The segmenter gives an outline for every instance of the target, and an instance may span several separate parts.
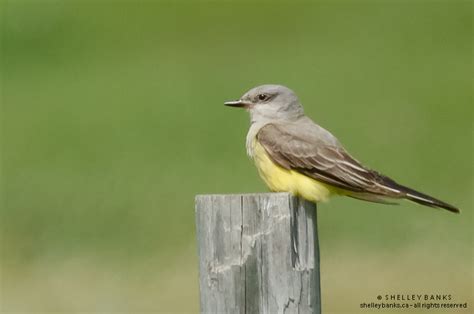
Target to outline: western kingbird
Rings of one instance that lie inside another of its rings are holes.
[[[397,183],[392,179],[364,166],[350,155],[330,132],[315,123],[304,114],[303,108],[298,98],[293,91],[282,85],[263,85],[251,89],[238,100],[224,103],[228,106],[245,108],[250,114],[251,124],[246,140],[246,147],[248,155],[253,159],[260,175],[271,190],[277,192],[288,192],[313,202],[326,201],[331,195],[344,195],[367,201],[382,203],[391,203],[386,199],[407,199],[426,206],[443,208],[456,213],[460,211],[456,207]]]

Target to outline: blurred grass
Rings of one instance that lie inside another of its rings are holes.
[[[401,278],[414,263],[418,272],[443,271],[437,260],[449,261],[448,268],[470,273],[464,278],[455,271],[456,282],[443,275],[427,281],[412,274],[412,280],[400,280],[400,290],[416,287],[445,287],[448,292],[462,287],[472,292],[472,209],[473,205],[472,130],[472,4],[467,2],[261,3],[61,1],[33,2],[1,1],[1,135],[1,282],[0,309],[5,312],[22,311],[196,311],[198,307],[193,204],[194,194],[266,191],[244,151],[244,140],[248,125],[247,113],[224,108],[223,101],[237,98],[249,88],[262,83],[282,83],[296,90],[309,116],[333,132],[358,159],[403,183],[458,205],[464,212],[459,216],[406,203],[396,207],[338,199],[320,206],[319,220],[324,276],[332,279],[322,283],[327,292],[326,312],[341,311],[338,290],[349,292],[357,302],[369,295],[369,289],[350,290],[357,280],[329,265],[349,247],[354,248],[338,265],[356,267],[374,258],[374,275],[364,271],[366,280],[385,275]],[[387,270],[383,265],[392,253],[406,261]],[[390,282],[380,281],[377,288],[392,287]],[[344,279],[346,290],[333,283]]]

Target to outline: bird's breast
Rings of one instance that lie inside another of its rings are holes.
[[[335,188],[313,179],[294,170],[288,170],[274,163],[262,145],[261,145],[255,137],[251,144],[252,156],[260,176],[271,190],[275,192],[288,192],[314,202],[326,201],[331,195],[337,192]]]

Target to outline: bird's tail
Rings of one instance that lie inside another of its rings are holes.
[[[443,208],[449,211],[456,213],[460,213],[460,210],[456,207],[447,203],[430,196],[417,191],[402,185],[397,184],[397,189],[403,194],[405,198],[416,203],[431,207]]]

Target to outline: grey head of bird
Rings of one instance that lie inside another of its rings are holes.
[[[245,108],[249,111],[252,123],[264,121],[279,121],[284,120],[289,121],[296,120],[304,115],[303,107],[295,93],[290,89],[281,85],[268,84],[255,87],[248,91],[238,100],[225,102],[225,105],[235,107]]]

